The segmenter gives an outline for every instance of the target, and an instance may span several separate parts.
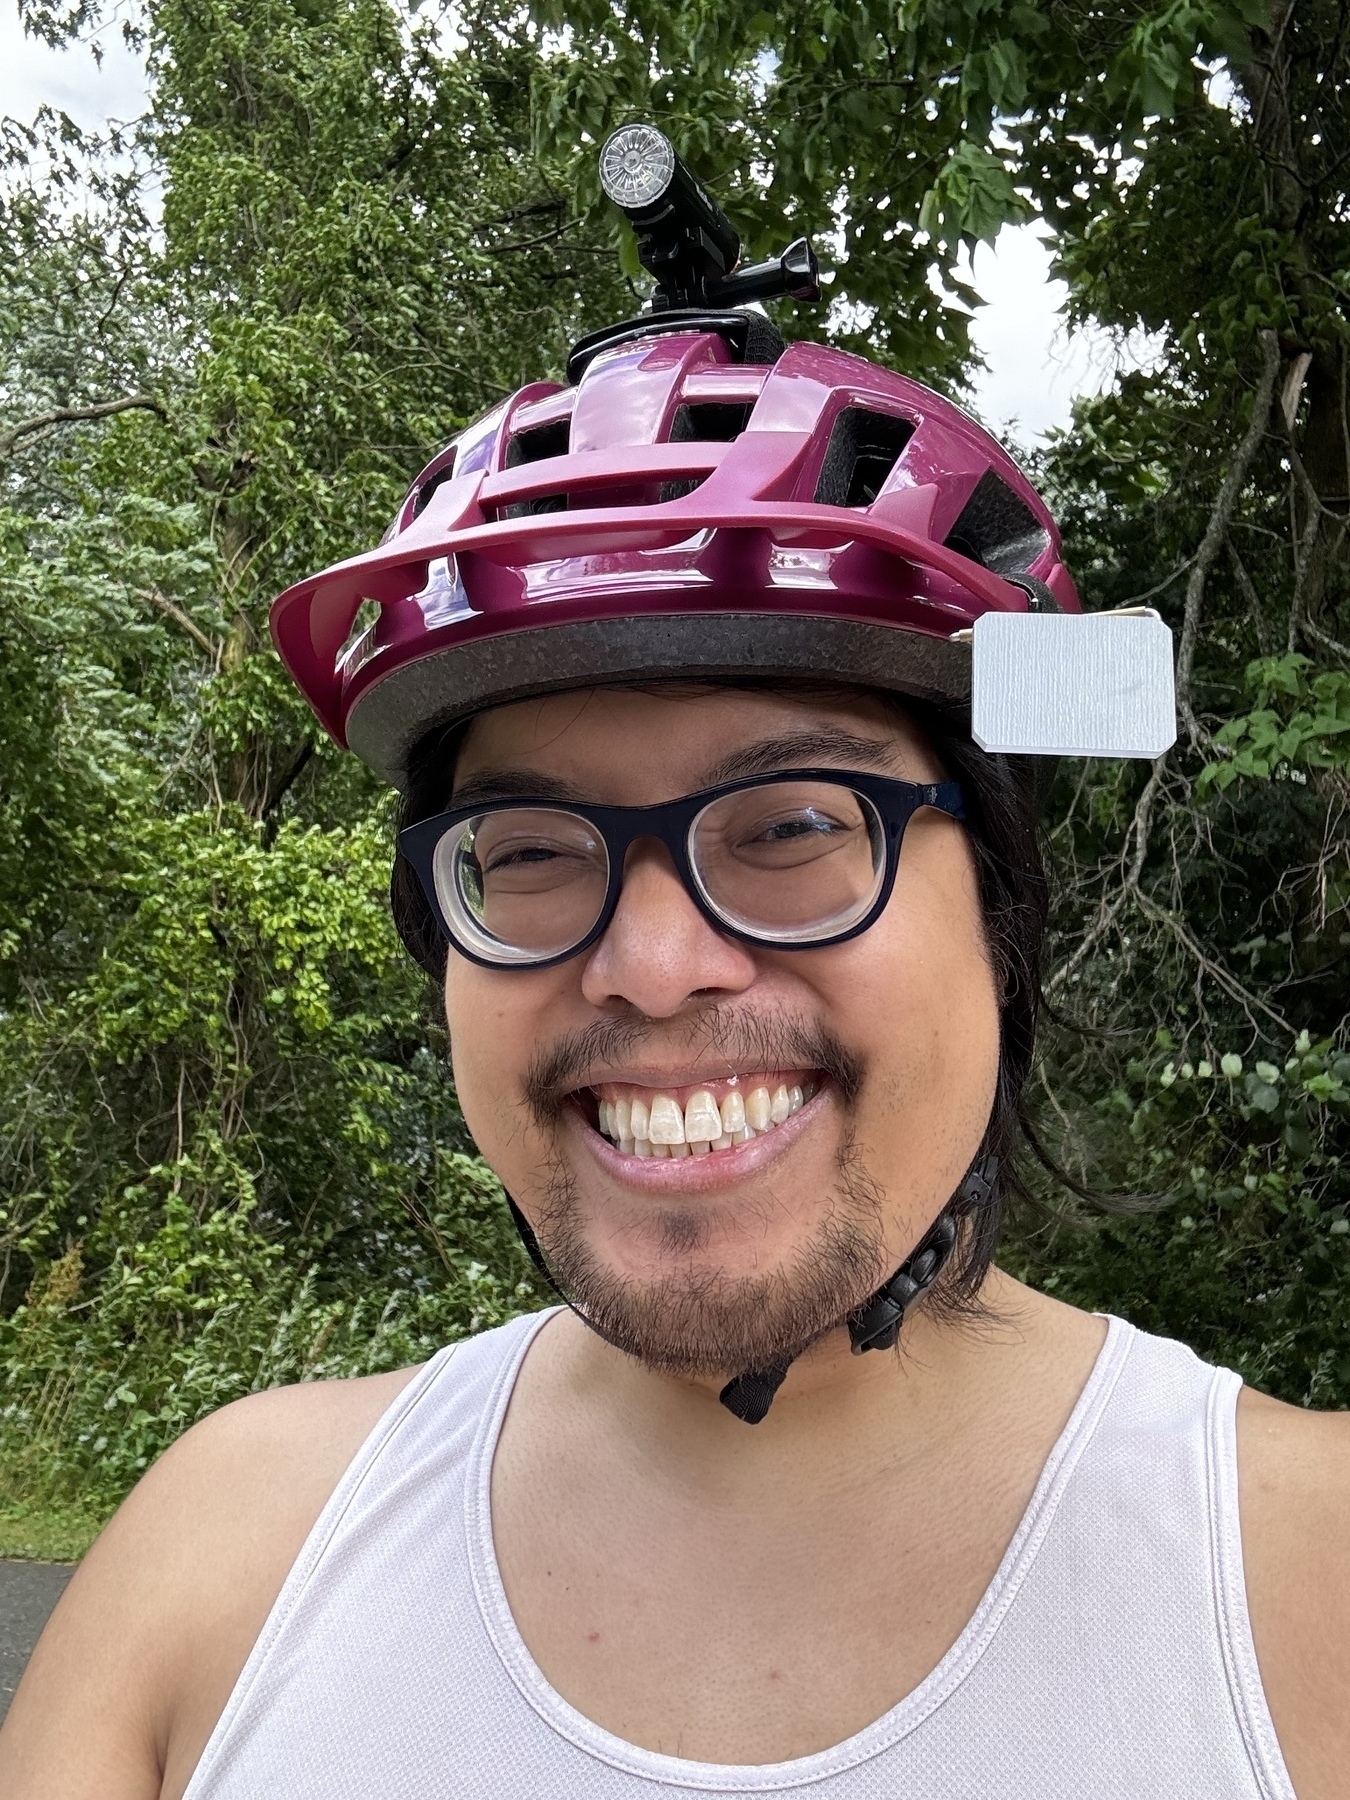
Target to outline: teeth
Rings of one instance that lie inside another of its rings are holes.
[[[683,1134],[685,1141],[691,1145],[700,1143],[709,1144],[723,1134],[723,1126],[720,1111],[712,1094],[706,1090],[698,1090],[689,1099],[684,1113]]]
[[[757,1132],[767,1130],[771,1123],[771,1100],[767,1088],[762,1087],[754,1090],[745,1100],[745,1122]]]
[[[739,1146],[782,1123],[815,1096],[819,1086],[810,1082],[790,1088],[781,1084],[772,1094],[764,1085],[747,1094],[739,1088],[730,1088],[719,1105],[711,1090],[696,1089],[683,1109],[671,1095],[656,1093],[648,1103],[640,1098],[597,1101],[597,1129],[616,1143],[621,1153],[645,1159],[702,1155]]]
[[[651,1105],[649,1121],[649,1133],[652,1143],[669,1146],[685,1144],[684,1118],[680,1108],[671,1097],[657,1094]]]

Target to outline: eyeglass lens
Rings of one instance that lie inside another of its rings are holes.
[[[688,835],[689,860],[701,893],[711,910],[729,926],[769,943],[805,943],[845,932],[873,906],[885,877],[885,833],[873,803],[841,784],[787,779],[738,790],[711,801],[696,817]],[[604,840],[583,815],[543,806],[489,810],[454,827],[438,843],[432,864],[438,897],[448,922],[467,947],[496,962],[533,961],[563,954],[586,938],[601,916],[609,886],[609,859]]]

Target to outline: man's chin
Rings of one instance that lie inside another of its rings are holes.
[[[599,1335],[655,1372],[706,1379],[786,1365],[847,1318],[886,1277],[878,1247],[872,1236],[837,1227],[766,1268],[762,1236],[756,1245],[665,1244],[642,1257],[640,1268],[625,1267],[594,1251],[584,1239],[563,1234],[545,1239],[545,1252],[562,1288]]]

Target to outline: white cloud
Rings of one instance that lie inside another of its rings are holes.
[[[1071,331],[1061,313],[1068,287],[1050,276],[1051,253],[1042,226],[1005,226],[993,247],[980,244],[966,276],[987,303],[974,314],[970,333],[988,366],[971,387],[972,408],[997,431],[1029,444],[1050,428],[1068,425],[1074,398],[1103,391],[1121,368],[1147,367],[1160,346],[1145,333],[1135,333],[1122,348],[1102,329]]]
[[[0,6],[0,112],[27,122],[42,103],[67,113],[78,126],[90,130],[101,128],[108,119],[131,121],[143,111],[146,100],[146,79],[143,59],[128,48],[122,36],[119,8],[94,36],[55,50],[24,32],[14,0]],[[101,67],[95,55],[96,44],[102,51]]]

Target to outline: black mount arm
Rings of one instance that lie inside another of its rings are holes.
[[[740,269],[740,237],[717,203],[659,130],[645,123],[620,127],[605,141],[600,154],[600,182],[606,194],[625,214],[637,235],[639,260],[656,281],[650,312],[692,308],[740,306],[756,300],[790,297],[805,301],[819,300],[818,264],[808,238],[799,238],[777,257]]]

